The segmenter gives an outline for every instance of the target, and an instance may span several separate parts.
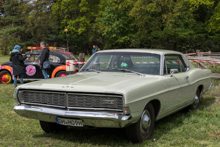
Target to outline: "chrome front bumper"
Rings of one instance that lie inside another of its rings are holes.
[[[16,113],[23,117],[35,119],[48,122],[52,122],[56,123],[56,119],[57,117],[68,118],[73,118],[80,119],[83,121],[83,125],[85,126],[100,127],[119,128],[125,127],[125,126],[129,125],[132,121],[132,116],[130,115],[125,115],[121,113],[100,112],[77,111],[69,110],[62,110],[53,108],[49,108],[38,106],[18,105],[13,108]]]

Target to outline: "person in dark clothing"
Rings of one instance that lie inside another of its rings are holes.
[[[42,73],[45,79],[48,79],[49,78],[47,72],[47,70],[43,68],[43,64],[46,60],[47,62],[49,58],[50,50],[46,47],[46,43],[45,42],[41,42],[40,45],[41,48],[43,49],[41,54],[40,57],[40,68],[42,69]]]
[[[15,45],[13,51],[12,49],[10,60],[12,63],[13,72],[14,78],[14,87],[17,87],[17,76],[19,76],[20,82],[21,84],[25,83],[23,81],[23,77],[25,72],[25,68],[24,61],[25,59],[30,57],[30,55],[28,55],[22,56],[20,49],[21,47],[19,45]]]
[[[98,46],[94,45],[93,44],[92,55],[98,51],[97,47]]]

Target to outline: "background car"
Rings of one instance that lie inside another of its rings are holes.
[[[50,50],[50,54],[49,59],[51,67],[48,71],[48,74],[50,78],[65,76],[67,75],[66,70],[66,59],[73,59],[76,61],[78,61],[78,59],[71,53],[67,51],[61,50]],[[34,51],[29,51],[25,53],[25,55],[29,54],[32,56],[24,61],[26,71],[24,75],[24,80],[35,80],[44,79],[44,77],[40,68],[40,55],[42,51],[43,50],[32,50]],[[0,83],[7,84],[12,82],[13,80],[13,75],[12,62],[7,62],[0,65]]]
[[[33,82],[19,86],[15,89],[14,98],[17,105],[13,107],[16,113],[24,117],[36,119],[40,121],[41,128],[47,133],[66,130],[66,126],[83,127],[88,127],[125,128],[129,139],[133,142],[140,142],[150,138],[153,134],[155,122],[181,109],[185,108],[195,110],[199,108],[201,96],[210,89],[212,84],[210,69],[203,69],[195,68],[182,53],[174,51],[166,50],[129,49],[125,50],[112,50],[100,51],[94,54],[80,70],[78,73],[71,76]]]

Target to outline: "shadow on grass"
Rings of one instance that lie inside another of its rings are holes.
[[[112,146],[124,146],[128,144],[130,142],[126,137],[125,129],[105,128],[75,128],[71,127],[73,128],[68,128],[65,132],[55,133],[56,134],[52,133],[47,134],[45,133],[38,135],[32,136],[37,138],[40,137],[40,138],[45,137],[49,137],[60,140],[64,140],[66,141],[75,143],[76,145],[79,144],[89,144],[93,146],[101,145],[101,146],[105,145]]]
[[[202,97],[200,104],[200,108],[198,109],[203,110],[206,108],[209,107],[215,103],[216,98],[214,97],[208,97],[204,98]]]

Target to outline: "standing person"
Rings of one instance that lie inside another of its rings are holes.
[[[15,45],[13,51],[12,49],[10,60],[12,63],[13,72],[14,78],[14,87],[17,87],[17,76],[19,76],[20,82],[22,84],[24,84],[23,79],[24,74],[25,72],[25,68],[24,61],[25,59],[30,57],[30,55],[28,55],[22,56],[20,49],[21,47],[19,45]]]
[[[46,47],[46,43],[44,42],[40,42],[40,47],[43,49],[41,54],[40,57],[40,68],[42,69],[42,73],[45,79],[48,79],[49,78],[47,72],[47,70],[43,68],[43,64],[46,60],[47,62],[49,58],[50,50]]]
[[[92,55],[99,50],[97,48],[96,45],[93,45],[92,54]]]
[[[97,46],[99,45],[96,45],[97,51],[98,51],[102,50]]]

